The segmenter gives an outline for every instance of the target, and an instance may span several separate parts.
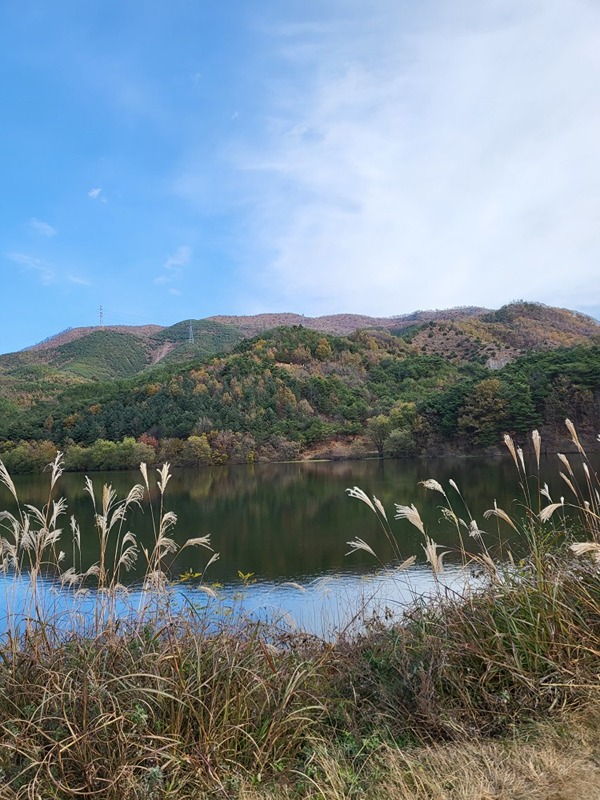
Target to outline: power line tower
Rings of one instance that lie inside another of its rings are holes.
[[[104,314],[103,307],[104,306],[100,305],[99,310],[99,326],[102,327],[104,326]]]
[[[190,318],[189,323],[189,330],[188,343],[190,344],[194,344],[195,338],[194,340],[194,335],[192,323],[192,321]]]

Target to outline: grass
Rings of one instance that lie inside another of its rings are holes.
[[[396,506],[396,517],[422,532],[424,553],[440,583],[435,600],[413,604],[399,623],[374,620],[359,634],[328,643],[307,634],[285,632],[264,623],[220,621],[192,605],[172,604],[168,565],[176,546],[171,534],[176,518],[165,506],[168,466],[157,472],[158,504],[150,507],[155,531],[153,546],[144,550],[126,524],[129,511],[150,496],[151,478],[142,466],[142,481],[121,501],[107,485],[98,496],[91,480],[85,483],[95,510],[100,556],[97,564],[84,569],[79,560],[79,530],[74,520],[68,529],[73,565],[64,569],[65,503],[52,499],[61,470],[60,457],[52,464],[48,502],[43,509],[18,506],[17,514],[0,513],[5,584],[24,582],[27,587],[25,613],[9,615],[0,645],[0,799],[34,798],[171,799],[209,797],[258,799],[343,798],[554,798],[597,797],[600,784],[598,669],[600,650],[600,584],[598,570],[600,503],[597,480],[573,427],[569,427],[580,466],[563,456],[561,473],[568,498],[553,502],[539,472],[540,437],[533,435],[530,471],[525,456],[508,437],[506,442],[518,472],[522,502],[516,515],[493,505],[486,518],[497,530],[487,534],[472,517],[456,484],[444,488],[432,478],[423,485],[440,495],[444,516],[461,534],[464,567],[481,575],[458,596],[443,590],[444,557],[413,506]],[[97,596],[96,613],[85,620],[48,614],[42,602],[42,579],[51,576],[75,595],[92,589]],[[126,572],[139,558],[146,564],[146,578],[129,616],[122,613]],[[529,546],[521,560],[491,545],[506,526],[518,529]],[[397,542],[384,506],[355,487],[350,494],[371,508],[383,535]],[[0,479],[19,501],[9,474],[0,466]],[[376,546],[356,539],[350,547],[376,553]],[[209,540],[201,536],[184,546],[210,548]]]

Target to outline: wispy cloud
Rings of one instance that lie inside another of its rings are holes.
[[[91,281],[78,275],[68,274],[67,277],[67,281],[72,284],[88,287],[93,285]]]
[[[566,304],[587,291],[589,304],[600,305],[598,204],[600,117],[600,7],[583,0],[512,0],[488,4],[466,0],[456,13],[446,13],[444,4],[425,2],[410,8],[377,0],[369,5],[351,3],[343,25],[322,26],[316,33],[289,25],[276,39],[288,67],[271,87],[275,100],[262,144],[238,153],[238,163],[254,208],[250,221],[251,238],[248,259],[258,295],[271,294],[272,304],[310,311],[342,309],[387,313],[471,303],[496,306],[520,296]]]
[[[191,246],[183,245],[178,247],[176,251],[172,254],[168,255],[163,265],[164,272],[153,280],[156,285],[163,285],[171,283],[180,277],[185,266],[190,263],[192,255],[192,251]],[[176,293],[177,290],[170,289],[171,293]]]
[[[43,284],[47,285],[53,282],[56,278],[54,269],[42,260],[24,253],[14,252],[4,254],[7,259],[27,270],[36,273]]]
[[[180,271],[181,268],[189,263],[192,253],[191,247],[187,246],[180,246],[173,255],[169,255],[164,264],[165,269],[173,271]]]
[[[88,197],[94,200],[98,200],[105,203],[107,202],[106,197],[102,195],[102,188],[96,187],[88,191]]]
[[[29,224],[29,228],[34,232],[42,236],[50,238],[54,237],[57,233],[57,229],[48,223],[38,219],[34,217],[30,219]]]

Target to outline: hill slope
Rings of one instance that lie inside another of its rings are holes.
[[[473,318],[446,322],[432,322],[413,330],[409,340],[420,352],[440,354],[452,359],[478,361],[493,369],[500,368],[525,352],[546,350],[583,344],[600,335],[600,324],[591,317],[565,309],[549,307],[532,303],[515,303]]]
[[[18,395],[13,389],[0,398],[0,442],[6,441],[7,457],[24,459],[22,447],[9,444],[16,439],[48,440],[67,449],[71,468],[87,469],[127,465],[131,459],[167,460],[174,464],[221,463],[319,455],[376,452],[399,456],[423,453],[465,452],[497,446],[504,431],[521,441],[534,428],[542,429],[546,443],[559,436],[565,416],[575,421],[584,440],[594,444],[600,425],[600,325],[591,319],[560,310],[514,303],[496,313],[450,323],[432,322],[406,329],[401,337],[382,329],[360,330],[345,338],[298,326],[285,326],[240,341],[230,353],[182,364],[166,361],[126,379],[89,382],[73,375],[53,392]],[[489,346],[510,348],[510,361],[502,367],[486,363]],[[56,378],[51,366],[17,363],[9,376],[47,372]],[[164,347],[185,336],[185,324],[161,334],[158,345]],[[81,353],[66,365],[83,371]],[[132,349],[130,369],[134,368],[141,351]],[[456,341],[461,337],[471,350],[460,350]],[[55,349],[65,357],[73,343]],[[31,352],[6,358],[31,359]],[[127,336],[122,347],[132,344]]]

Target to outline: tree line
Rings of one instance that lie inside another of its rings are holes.
[[[595,345],[527,353],[498,371],[481,363],[416,352],[407,340],[383,331],[362,331],[349,337],[333,337],[297,326],[275,330],[239,344],[232,353],[182,366],[159,367],[135,378],[68,386],[55,397],[41,398],[21,408],[10,398],[4,400],[4,413],[0,415],[0,451],[4,460],[22,472],[52,447],[65,451],[68,469],[115,469],[163,459],[180,465],[233,463],[294,458],[310,447],[336,438],[353,439],[381,455],[404,456],[450,448],[463,451],[496,446],[505,431],[521,441],[532,428],[558,429],[568,415],[586,436],[600,431],[600,348]]]

